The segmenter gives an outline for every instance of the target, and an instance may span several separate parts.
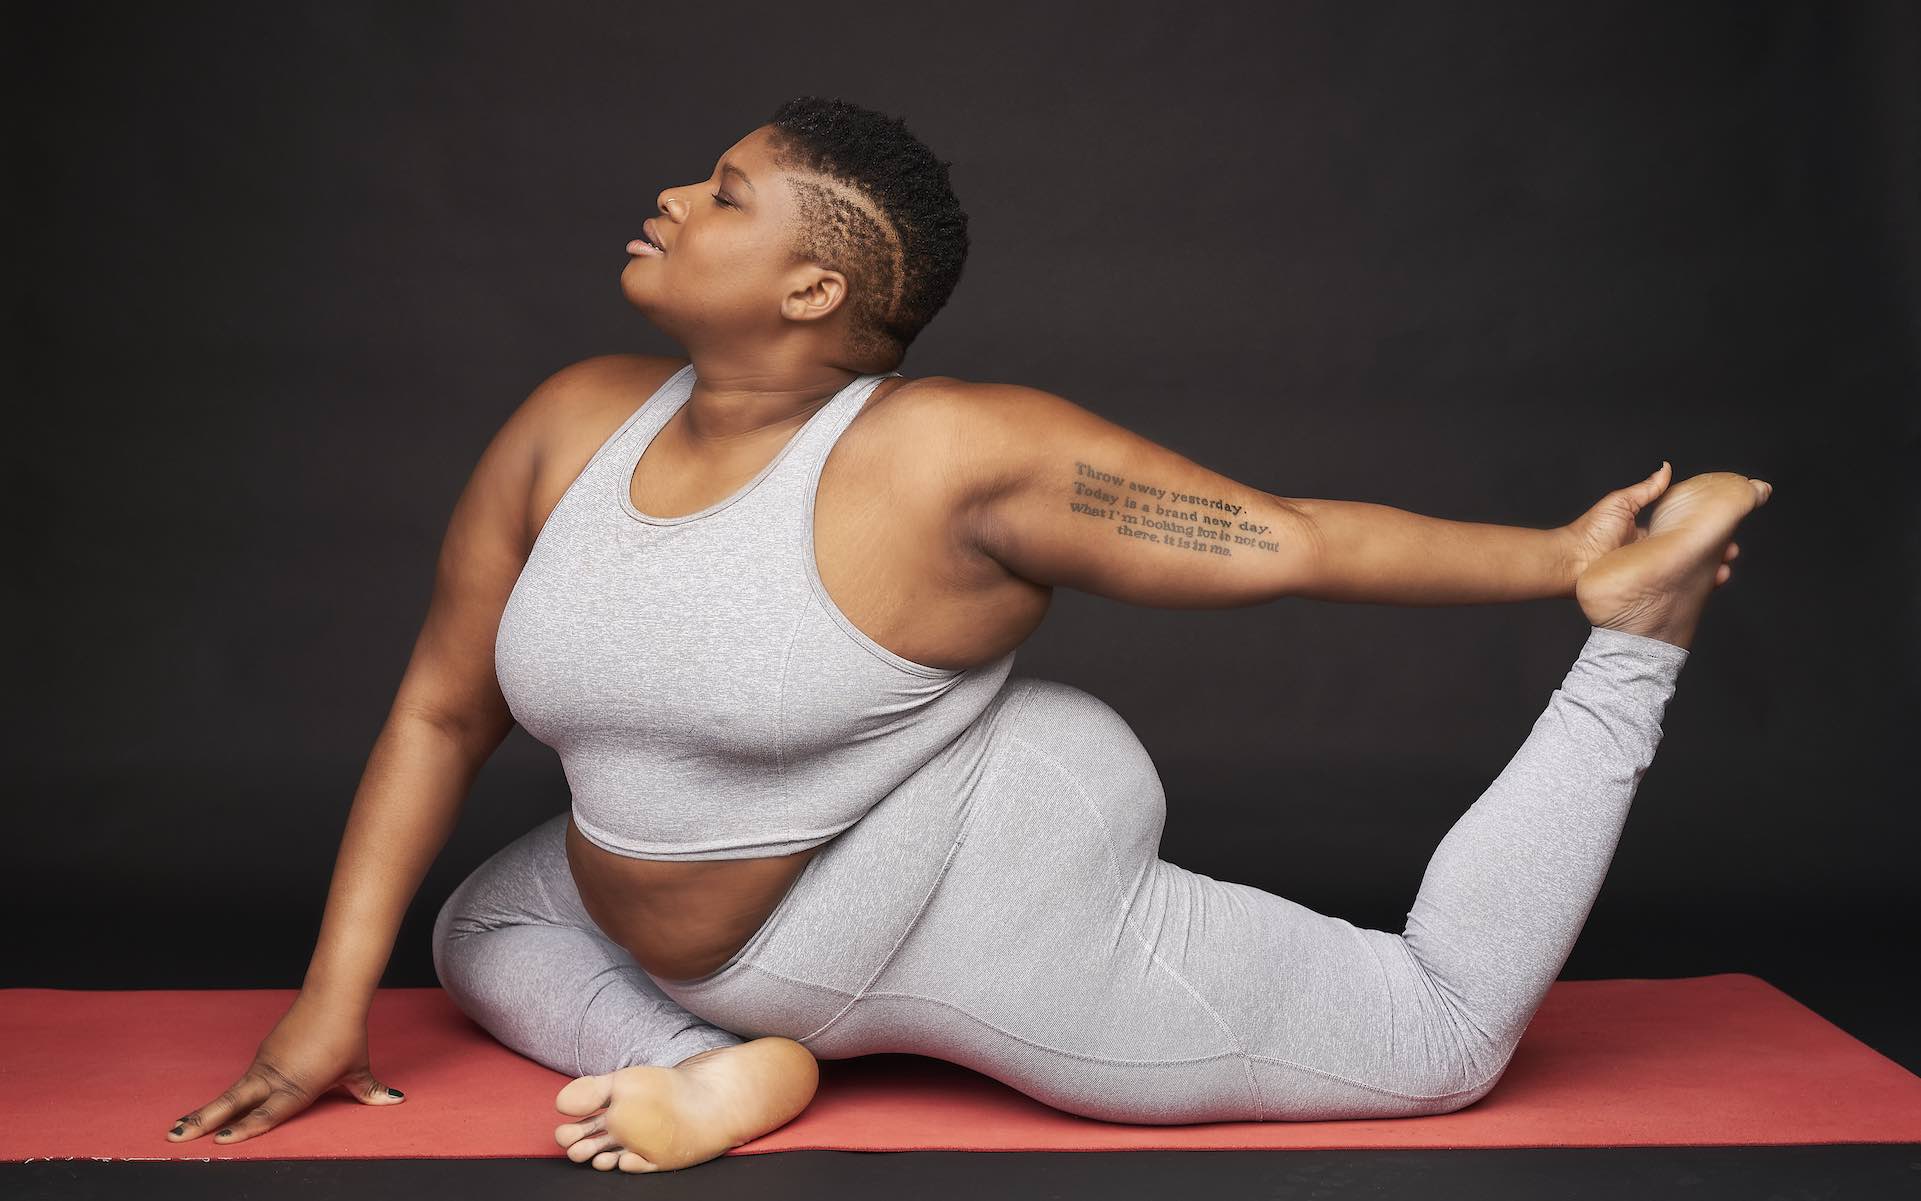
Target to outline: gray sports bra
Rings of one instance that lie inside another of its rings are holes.
[[[649,442],[691,393],[695,378],[691,362],[662,385],[595,453],[549,515],[507,600],[494,645],[498,682],[514,717],[530,734],[557,751],[572,793],[572,817],[586,838],[611,851],[636,858],[696,860],[781,856],[822,844],[852,824],[962,732],[989,704],[1011,673],[1015,652],[968,670],[939,669],[905,659],[868,638],[835,606],[822,585],[813,553],[813,502],[827,453],[885,374],[863,374],[815,412],[761,472],[730,496],[693,514],[664,518],[641,513],[631,502],[631,477]]]

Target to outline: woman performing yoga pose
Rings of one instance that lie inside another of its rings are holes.
[[[576,1079],[559,1091],[557,1140],[574,1160],[637,1173],[701,1163],[790,1120],[815,1093],[818,1059],[903,1051],[952,1060],[1077,1115],[1139,1123],[1360,1118],[1449,1113],[1491,1091],[1576,940],[1600,888],[1708,595],[1730,577],[1736,526],[1772,489],[1731,471],[1671,482],[1668,464],[1555,530],[1449,522],[1368,503],[1283,498],[1229,479],[1045,391],[896,372],[907,345],[952,293],[968,242],[945,168],[897,122],[842,102],[801,97],[726,151],[706,181],[663,191],[620,279],[625,296],[689,356],[608,355],[573,364],[543,383],[489,444],[454,510],[427,619],[349,815],[314,959],[299,997],[233,1087],[176,1125],[172,1138],[236,1142],[267,1130],[336,1085],[369,1104],[399,1103],[370,1069],[364,1019],[407,904],[451,830],[470,780],[516,721],[559,753],[573,801],[476,868],[439,911],[431,946],[439,978],[457,1005],[511,1049]],[[1159,859],[1166,800],[1154,764],[1123,718],[1084,690],[1011,673],[1015,650],[1041,621],[1056,584],[1156,608],[1244,607],[1283,597],[1425,605],[1574,597],[1590,625],[1577,657],[1513,759],[1439,843],[1401,934],[1368,929]]]

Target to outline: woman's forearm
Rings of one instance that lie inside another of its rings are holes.
[[[302,988],[302,995],[364,1017],[388,962],[402,918],[427,870],[451,834],[474,776],[493,749],[431,720],[396,710],[377,737],[352,804],[336,862],[314,954]]]
[[[1287,498],[1310,519],[1314,546],[1313,563],[1301,587],[1290,587],[1288,594],[1322,600],[1420,606],[1507,602],[1573,595],[1574,577],[1566,527],[1543,529],[1443,520],[1369,502]]]

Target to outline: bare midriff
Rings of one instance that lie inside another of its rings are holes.
[[[647,860],[611,852],[585,838],[570,818],[567,824],[566,849],[570,870],[587,912],[604,933],[628,951],[642,968],[659,979],[685,981],[708,975],[729,961],[761,928],[811,858],[829,843],[781,857],[717,860]]]

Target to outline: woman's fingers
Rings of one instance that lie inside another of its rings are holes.
[[[215,1131],[215,1141],[222,1145],[239,1142],[270,1129],[286,1118],[306,1107],[312,1099],[286,1081],[263,1082],[266,1092],[249,1108],[244,1108],[237,1114],[238,1120],[230,1116],[223,1126]]]
[[[270,1088],[266,1082],[249,1073],[242,1077],[211,1102],[181,1117],[168,1136],[172,1141],[186,1141],[220,1130],[233,1114],[249,1110],[268,1094]]]
[[[362,1067],[349,1074],[341,1083],[344,1089],[361,1102],[367,1104],[398,1104],[405,1098],[401,1092],[382,1083],[372,1074],[370,1068]]]
[[[1639,483],[1623,490],[1629,497],[1634,510],[1637,511],[1661,495],[1670,484],[1672,479],[1670,466],[1665,460],[1656,471]]]
[[[173,1141],[186,1141],[209,1133],[221,1145],[239,1142],[268,1129],[307,1106],[312,1098],[308,1093],[277,1072],[263,1070],[257,1065],[211,1103],[184,1116],[168,1136]]]

